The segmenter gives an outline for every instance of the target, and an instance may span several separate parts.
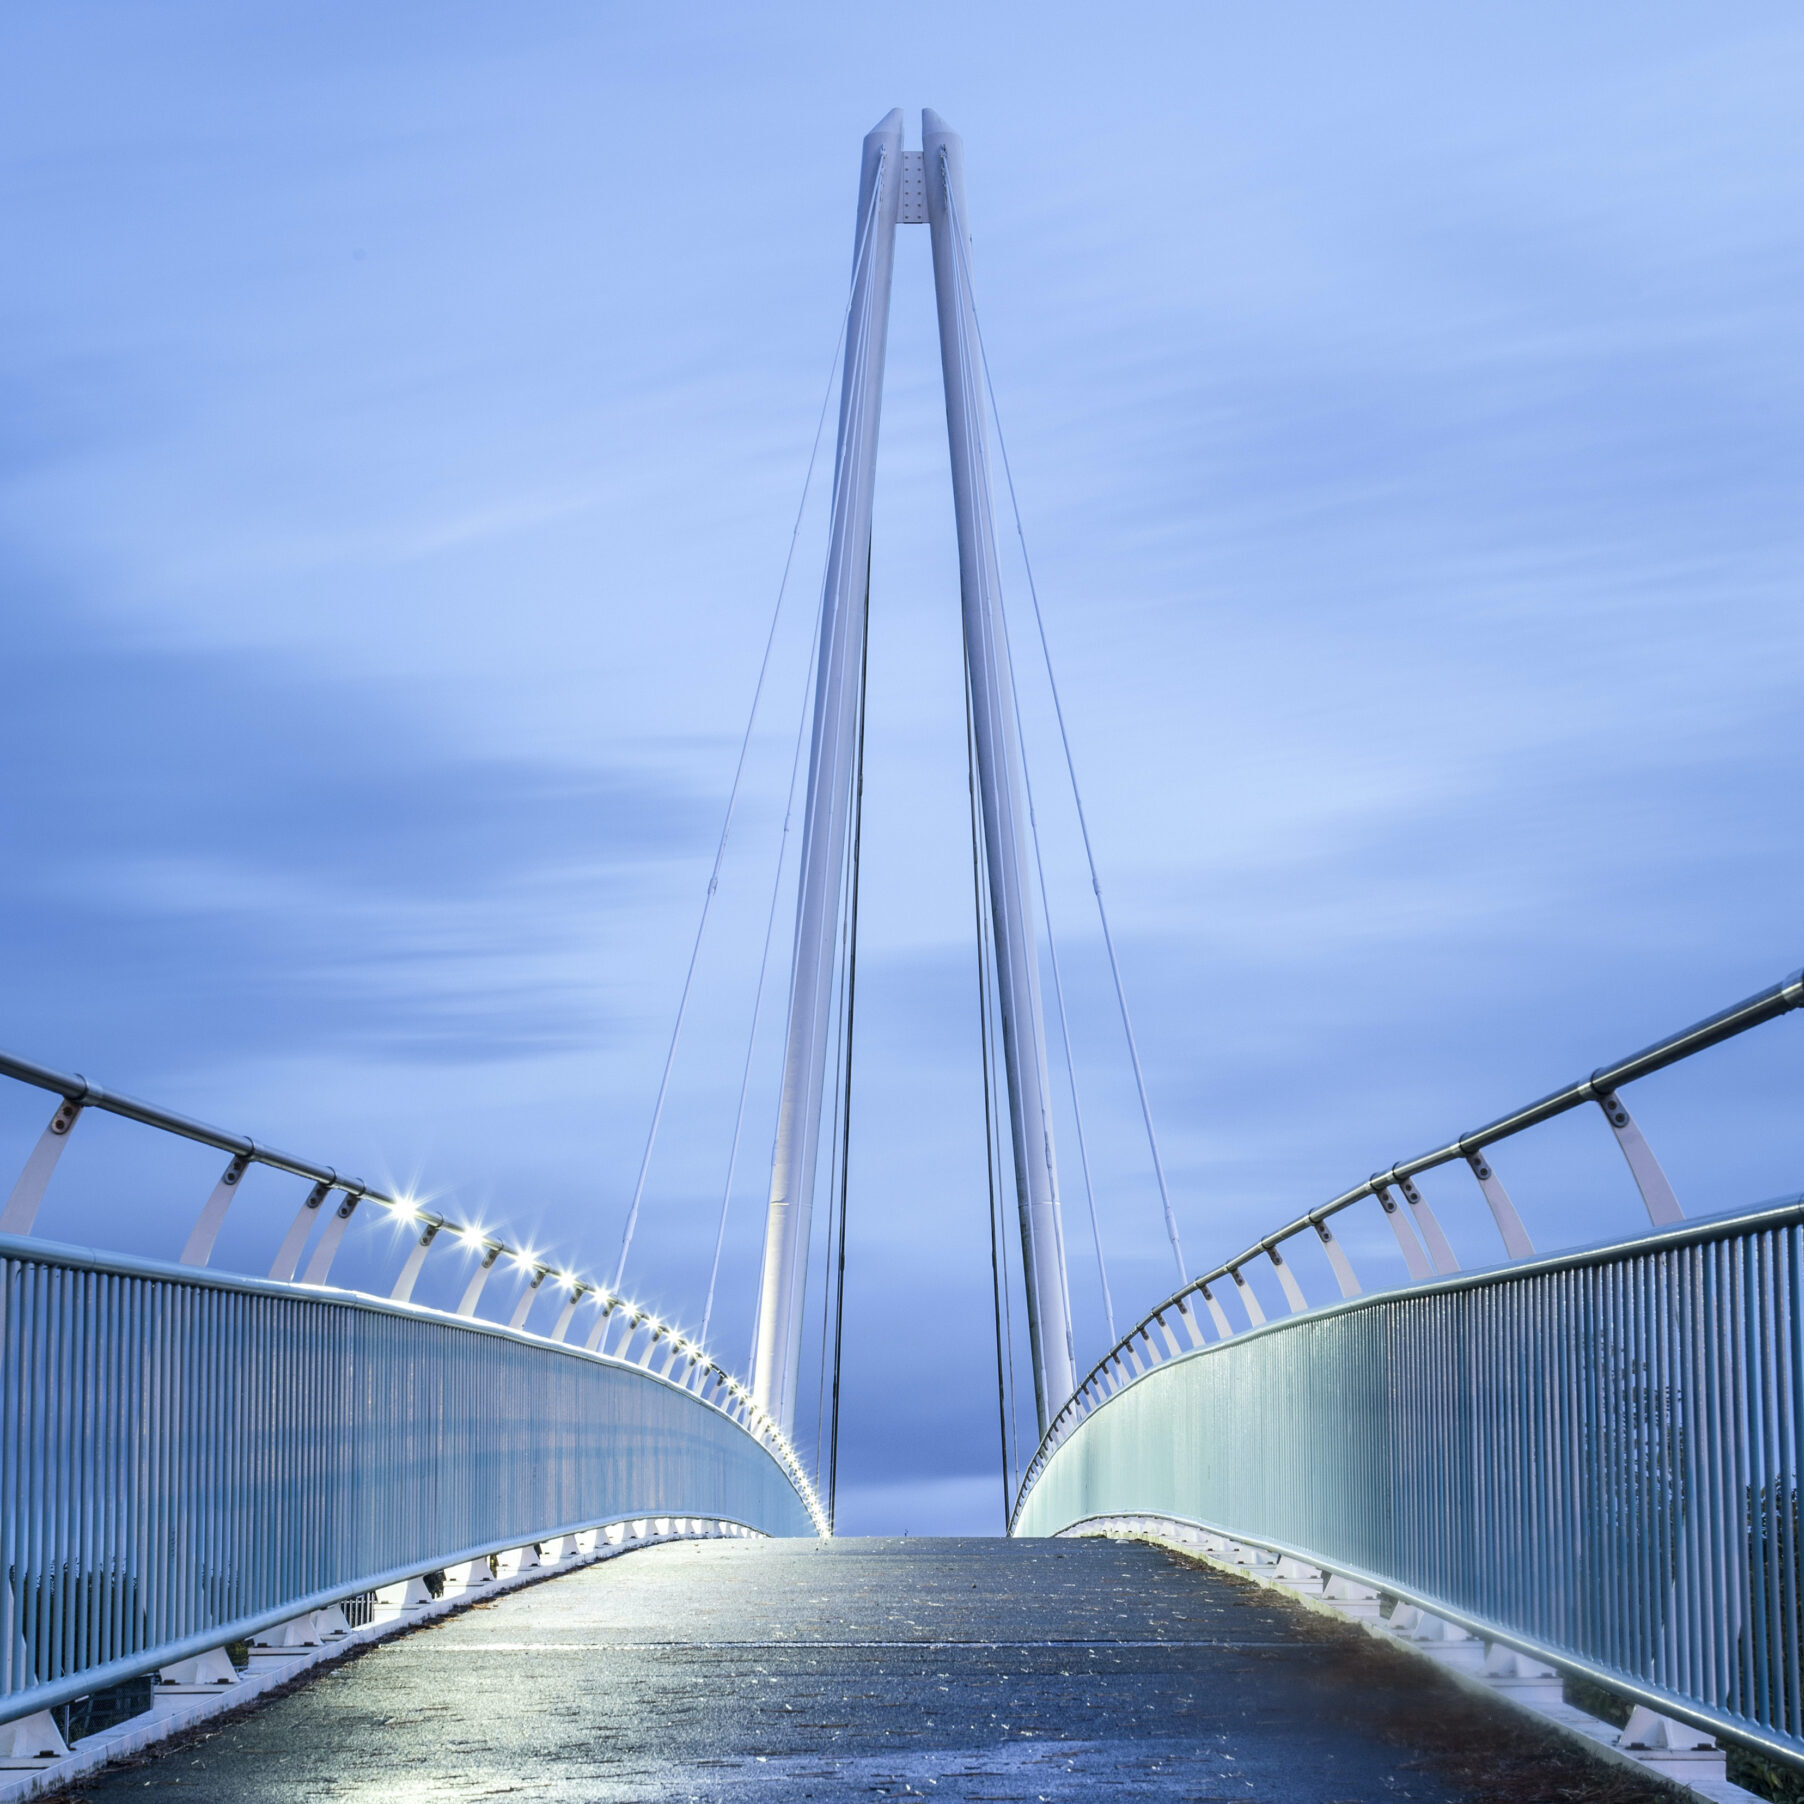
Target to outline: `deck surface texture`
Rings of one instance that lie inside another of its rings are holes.
[[[170,1795],[199,1804],[295,1804],[369,1798],[402,1804],[518,1797],[564,1804],[701,1799],[1186,1800],[1204,1801],[1533,1800],[1670,1804],[1675,1794],[1635,1774],[1616,1771],[1352,1628],[1149,1546],[1112,1541],[905,1540],[666,1544],[562,1576],[369,1649],[288,1692],[142,1764],[81,1782],[73,1795],[97,1801]]]

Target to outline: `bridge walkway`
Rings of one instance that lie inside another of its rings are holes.
[[[685,1799],[1215,1800],[1343,1804],[1353,1800],[1561,1800],[1579,1804],[1640,1804],[1674,1796],[1655,1781],[1607,1766],[1352,1628],[1149,1546],[1105,1541],[865,1540],[668,1544],[548,1581],[363,1652],[289,1692],[135,1767],[82,1781],[79,1795],[96,1803],[170,1792],[188,1804],[294,1804],[370,1798],[422,1804],[513,1795],[586,1804]]]

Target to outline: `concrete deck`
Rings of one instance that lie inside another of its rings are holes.
[[[1199,1568],[1151,1546],[1106,1541],[844,1540],[670,1544],[570,1574],[373,1647],[278,1697],[129,1768],[83,1779],[74,1795],[96,1801],[172,1794],[197,1804],[317,1804],[321,1800],[441,1801],[507,1797],[604,1804],[673,1799],[1222,1800],[1346,1804],[1353,1800],[1561,1800],[1568,1804],[1670,1804],[1675,1795],[1654,1780],[1610,1766],[1351,1627],[1304,1610],[1247,1581]]]

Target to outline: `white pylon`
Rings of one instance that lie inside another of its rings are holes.
[[[959,556],[963,621],[989,888],[1038,1420],[1042,1434],[1076,1387],[1034,916],[1029,881],[1031,846],[1022,789],[1020,744],[995,542],[984,392],[970,279],[970,241],[964,195],[962,140],[931,110],[923,112],[925,198],[931,233]]]
[[[970,285],[961,142],[931,110],[923,114],[923,152],[904,153],[900,109],[888,115],[865,139],[826,579],[822,595],[819,659],[783,1081],[762,1270],[752,1389],[760,1404],[791,1433],[799,1374],[803,1304],[832,1000],[841,879],[851,815],[877,440],[896,223],[930,223],[959,553],[962,609],[992,919],[1038,1421],[1043,1432],[1076,1387],[1066,1278],[1015,710],[995,549],[984,400]]]
[[[832,1004],[836,932],[852,798],[878,429],[902,154],[902,113],[896,108],[864,140],[851,298],[844,360],[828,557],[821,604],[816,690],[782,1087],[770,1190],[752,1377],[752,1395],[788,1436],[793,1430],[814,1183]]]

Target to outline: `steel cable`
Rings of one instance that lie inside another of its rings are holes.
[[[1174,1261],[1181,1285],[1188,1275],[1146,1089],[1143,1070],[1105,904],[1038,595],[1007,450],[964,249],[963,233],[948,180],[945,191],[953,238],[977,343],[977,362],[982,369],[1041,648],[1100,923]]]
[[[831,372],[788,551],[735,769],[725,815],[679,1001],[678,1010],[657,1093],[650,1128],[622,1238],[621,1248],[611,1288],[619,1291],[636,1226],[709,915],[718,886],[719,875],[738,800],[743,775],[792,567],[810,482],[833,389]],[[836,338],[833,361],[837,366],[840,346],[850,329],[859,276],[882,195],[881,174],[856,245],[852,286]],[[871,302],[867,293],[866,313]]]

